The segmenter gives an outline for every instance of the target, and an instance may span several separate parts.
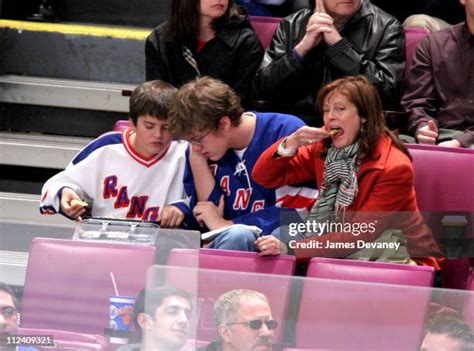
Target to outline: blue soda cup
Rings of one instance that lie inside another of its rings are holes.
[[[116,330],[124,330],[128,331],[132,329],[133,321],[133,310],[135,299],[134,297],[120,296],[110,296],[110,319],[109,328]]]

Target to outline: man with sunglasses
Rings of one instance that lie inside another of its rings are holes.
[[[262,231],[262,235],[268,235],[284,224],[281,220],[284,216],[284,222],[298,220],[297,214],[312,206],[316,197],[315,184],[307,183],[275,189],[267,189],[254,182],[251,175],[253,167],[260,154],[276,141],[284,138],[304,125],[302,121],[294,116],[275,113],[244,112],[238,97],[230,87],[221,81],[207,77],[202,77],[183,85],[179,90],[169,112],[170,131],[175,137],[187,139],[193,145],[189,155],[190,168],[186,173],[192,180],[187,179],[184,184],[189,185],[186,190],[191,199],[194,214],[198,222],[212,231],[232,226],[221,233],[211,244],[210,248],[246,251],[257,251],[254,233],[246,227],[233,225],[256,226]]]
[[[0,281],[0,339],[1,341],[0,346],[0,350],[13,350],[16,348],[13,346],[7,346],[5,340],[4,341],[5,336],[11,336],[17,334],[18,321],[17,302],[14,294],[8,285]]]
[[[273,330],[277,328],[278,322],[272,319],[272,313],[267,298],[262,294],[256,291],[241,289],[236,289],[225,293],[218,298],[214,306],[214,315],[218,330],[219,340],[208,345],[204,351],[268,351],[272,350],[272,342]]]

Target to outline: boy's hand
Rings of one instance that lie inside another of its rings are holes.
[[[86,213],[86,208],[88,204],[83,201],[82,200],[75,191],[66,187],[62,189],[62,193],[60,205],[63,212],[68,216],[77,220],[82,220],[82,216]]]
[[[207,166],[207,159],[198,151],[197,150],[195,145],[191,144],[190,149],[189,157],[191,162],[193,161],[201,163],[205,163]]]
[[[219,206],[216,206],[213,202],[209,201],[199,201],[194,208],[193,213],[196,219],[200,223],[204,223],[209,230],[213,230],[221,228],[232,225],[234,223],[230,220],[226,220],[223,218],[224,208],[224,196],[222,195],[219,202]]]
[[[182,224],[183,221],[185,217],[184,213],[177,207],[172,205],[169,205],[164,207],[158,220],[160,224],[161,227],[166,228],[172,228],[177,227]]]

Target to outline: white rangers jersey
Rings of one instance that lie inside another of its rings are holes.
[[[136,152],[130,142],[131,129],[121,132],[113,132],[104,134],[87,145],[71,162],[64,171],[60,172],[45,183],[42,189],[40,208],[41,214],[48,214],[61,213],[60,204],[62,189],[67,186],[72,189],[83,199],[92,205],[91,215],[95,217],[126,218],[156,221],[163,206],[172,204],[180,208],[186,216],[186,221],[193,218],[184,189],[183,177],[186,163],[186,150],[189,143],[182,141],[173,141],[164,153],[150,158],[145,158]]]

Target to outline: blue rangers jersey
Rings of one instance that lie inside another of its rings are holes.
[[[303,121],[292,115],[273,113],[251,113],[256,119],[255,133],[249,145],[243,152],[230,149],[219,161],[208,161],[216,180],[216,184],[208,199],[218,205],[220,197],[224,193],[225,199],[224,219],[232,220],[236,224],[254,225],[262,229],[264,235],[268,234],[281,225],[280,219],[284,212],[293,212],[293,219],[296,212],[303,216],[310,209],[316,200],[317,194],[314,181],[282,187],[277,189],[267,189],[254,182],[251,175],[254,166],[259,156],[270,146],[278,140],[290,134],[305,125]],[[192,198],[192,204],[196,203],[191,179],[186,188],[188,193]],[[192,178],[189,162],[186,172],[187,179]],[[285,214],[291,218],[290,213]]]

